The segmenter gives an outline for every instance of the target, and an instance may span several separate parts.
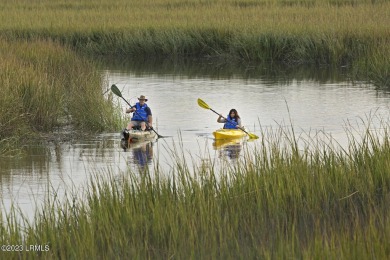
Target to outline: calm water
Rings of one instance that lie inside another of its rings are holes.
[[[171,153],[175,149],[184,152],[184,157],[196,164],[209,160],[231,162],[243,155],[242,148],[256,146],[256,141],[215,146],[212,137],[212,131],[222,126],[216,122],[217,115],[198,106],[196,99],[200,98],[219,113],[226,115],[231,108],[236,108],[249,132],[261,135],[261,129],[277,129],[293,125],[297,134],[322,131],[330,135],[342,145],[347,145],[345,125],[353,125],[355,129],[364,128],[363,123],[369,118],[373,118],[372,128],[380,127],[376,122],[380,119],[387,121],[389,114],[390,99],[388,94],[369,85],[349,82],[342,71],[334,72],[323,70],[309,70],[289,71],[252,67],[234,68],[212,64],[160,64],[138,68],[135,64],[111,64],[103,71],[109,86],[115,83],[132,105],[141,94],[146,95],[153,114],[155,127],[160,135],[169,137],[153,142],[137,144],[125,151],[120,147],[119,132],[102,134],[76,143],[52,143],[44,147],[30,147],[29,154],[26,158],[0,158],[0,191],[4,210],[8,211],[12,202],[19,206],[23,213],[31,218],[38,205],[42,204],[45,196],[62,196],[65,192],[76,195],[81,193],[92,175],[104,176],[109,173],[118,174],[126,173],[129,169],[137,172],[147,168],[153,171],[156,160],[165,174],[174,174],[174,160]],[[121,99],[116,99],[125,111],[126,105]]]

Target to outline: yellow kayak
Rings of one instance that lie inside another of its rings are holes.
[[[239,138],[235,138],[237,139],[215,139],[213,143],[214,150],[215,149],[219,149],[227,147],[236,146],[241,146],[241,139]]]
[[[246,134],[244,131],[237,129],[220,129],[213,132],[214,137],[216,140],[221,139],[232,139],[241,138],[247,135]]]

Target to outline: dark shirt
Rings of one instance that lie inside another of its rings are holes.
[[[147,115],[147,116],[151,116],[152,114],[150,107],[146,107],[145,111]]]

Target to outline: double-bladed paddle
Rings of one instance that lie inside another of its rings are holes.
[[[114,83],[111,87],[111,91],[116,95],[119,97],[120,97],[131,107],[129,108],[133,108],[133,106],[131,106],[129,102],[123,97],[121,92]],[[164,137],[160,135],[155,131],[153,127],[150,127],[149,123],[143,118],[139,115],[136,109],[134,112],[137,113],[143,120],[150,129],[155,132],[159,139],[160,138],[164,138]]]
[[[199,97],[197,101],[199,106],[205,109],[206,109],[210,110],[218,115],[220,115],[220,114],[208,106],[208,104],[203,101]],[[260,138],[256,135],[252,133],[248,133],[247,131],[240,127],[237,128],[243,131],[248,135],[250,139],[257,139]],[[224,117],[222,117],[226,120],[231,123],[235,123],[230,120]]]

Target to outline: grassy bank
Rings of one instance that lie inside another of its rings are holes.
[[[50,40],[39,40],[30,42],[26,40],[21,41],[0,39],[0,145],[0,153],[4,153],[29,140],[35,132],[49,132],[65,126],[72,126],[68,131],[85,129],[89,132],[102,131],[119,127],[120,116],[109,97],[103,97],[103,90],[104,80],[95,65],[76,55],[73,51]]]
[[[0,18],[3,22],[0,26],[0,34],[10,39],[23,38],[27,39],[50,38],[83,52],[95,54],[126,56],[135,59],[141,57],[179,58],[188,57],[211,57],[233,61],[249,61],[270,63],[331,65],[336,66],[353,66],[355,70],[354,77],[372,81],[379,86],[389,86],[389,60],[384,58],[388,56],[390,42],[389,19],[390,5],[389,1],[351,0],[307,0],[303,1],[293,0],[223,0],[201,1],[197,0],[117,1],[104,0],[94,1],[50,1],[46,0],[33,3],[25,0],[21,0],[1,5]]]
[[[175,165],[171,173],[158,172],[154,175],[127,172],[120,176],[114,176],[108,170],[103,178],[101,171],[92,179],[86,199],[82,200],[75,196],[64,205],[49,199],[45,208],[37,215],[36,222],[23,229],[11,215],[1,226],[1,244],[48,245],[48,251],[38,252],[0,252],[0,256],[8,259],[45,258],[118,258],[141,259],[150,258],[167,259],[254,258],[277,259],[321,259],[386,259],[390,249],[390,214],[390,147],[388,132],[384,130],[384,135],[372,134],[367,130],[359,140],[352,137],[349,147],[344,150],[317,140],[305,140],[308,146],[298,150],[296,144],[302,141],[302,136],[297,140],[292,133],[281,129],[263,135],[260,146],[249,152],[255,157],[250,156],[236,165],[224,165],[220,168],[209,165],[201,164],[192,171],[178,151],[171,155]],[[285,140],[290,140],[285,146]]]

